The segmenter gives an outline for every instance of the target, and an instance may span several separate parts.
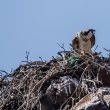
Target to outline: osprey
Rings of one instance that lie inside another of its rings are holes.
[[[82,54],[91,52],[91,48],[95,45],[95,32],[94,34],[95,30],[93,29],[88,29],[86,30],[82,30],[82,31],[77,33],[76,36],[72,41],[72,45],[73,49],[75,49],[77,51],[82,53]]]

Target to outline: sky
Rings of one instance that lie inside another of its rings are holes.
[[[83,29],[92,28],[96,30],[96,44],[94,48],[98,45],[97,51],[99,52],[101,51],[105,56],[107,53],[102,47],[107,48],[105,49],[110,49],[110,38],[109,34],[110,30],[110,0],[0,0],[0,70],[4,70],[9,72],[15,69],[25,60],[26,52],[27,51],[29,51],[29,60],[33,61],[40,60],[39,57],[42,57],[43,60],[50,60],[53,56],[57,56],[57,52],[62,50],[58,45],[58,44],[62,45],[64,42],[65,49],[67,50],[71,49],[69,45],[77,32],[81,31]]]

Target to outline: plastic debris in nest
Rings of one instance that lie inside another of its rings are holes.
[[[81,55],[74,53],[68,58],[68,62],[70,66],[72,66],[77,65],[80,60],[80,56]]]

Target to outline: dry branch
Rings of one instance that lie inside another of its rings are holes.
[[[74,65],[70,65],[68,60],[71,56],[75,54],[79,54],[72,51],[65,51],[64,47],[64,45],[63,45],[61,46],[60,46],[64,51],[58,52],[59,57],[53,57],[53,59],[47,62],[44,62],[41,57],[41,61],[29,62],[29,58],[28,57],[29,53],[26,53],[26,64],[20,65],[16,70],[9,74],[8,75],[5,71],[1,71],[1,73],[6,73],[3,77],[3,75],[0,76],[0,110],[46,110],[44,109],[50,110],[49,106],[50,107],[51,107],[55,110],[80,110],[79,108],[83,107],[84,109],[88,108],[87,110],[92,110],[88,107],[92,107],[91,102],[95,102],[95,100],[91,98],[92,94],[98,94],[98,92],[97,91],[101,89],[103,91],[105,86],[107,87],[106,91],[107,95],[110,95],[109,88],[110,82],[109,77],[110,79],[110,61],[109,57],[105,58],[100,56],[99,53],[85,54],[84,56],[80,55],[79,55],[79,59],[74,59],[77,57],[73,57],[72,62],[73,60]],[[99,102],[93,104],[94,108],[95,106],[104,108],[104,107],[108,110],[110,106],[108,102],[110,102],[110,99],[105,98],[105,94],[104,94],[100,96],[101,97],[96,96],[99,101]],[[86,98],[87,95],[89,98],[88,102],[90,106],[83,106],[86,102],[85,98]],[[45,101],[41,100],[45,97]],[[80,103],[82,102],[80,101],[84,101],[84,103]],[[74,61],[76,60],[77,62]],[[48,103],[45,102],[50,102]],[[99,105],[102,104],[101,106]]]

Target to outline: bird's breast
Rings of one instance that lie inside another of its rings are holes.
[[[89,40],[85,41],[82,41],[82,49],[80,50],[83,50],[85,52],[90,52],[91,50],[91,41]]]

